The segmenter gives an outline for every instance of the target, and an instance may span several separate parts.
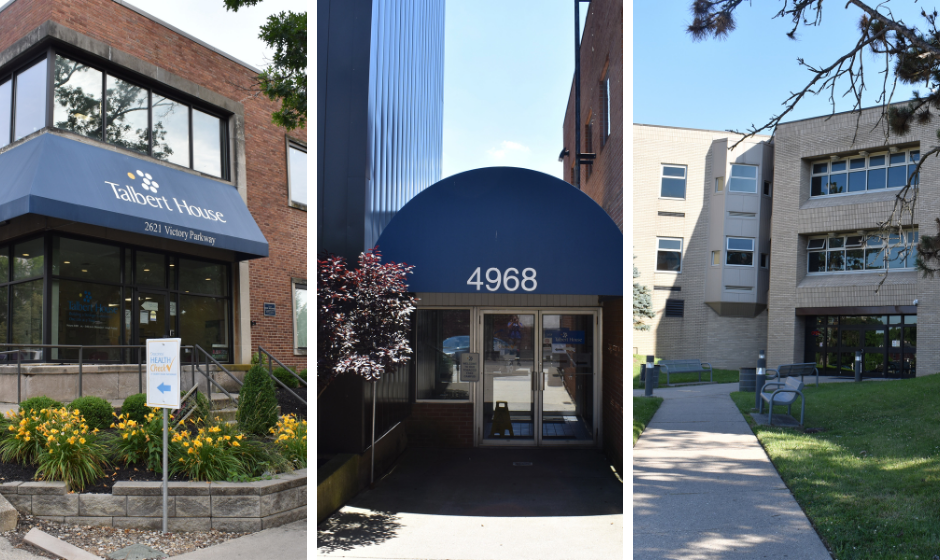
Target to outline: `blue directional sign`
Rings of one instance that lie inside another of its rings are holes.
[[[170,339],[147,339],[146,344],[147,392],[147,406],[152,407],[175,409],[180,408],[180,351],[181,339],[177,338]]]

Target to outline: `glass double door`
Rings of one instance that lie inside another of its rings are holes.
[[[590,445],[596,441],[596,363],[596,312],[484,312],[481,319],[482,333],[482,354],[481,443],[485,445]]]

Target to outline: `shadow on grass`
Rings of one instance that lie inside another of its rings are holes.
[[[840,559],[932,558],[940,553],[940,534],[936,529],[940,523],[940,375],[898,381],[830,384],[805,388],[806,410],[805,429],[790,429],[755,425],[749,413],[754,405],[754,393],[731,393],[732,398],[749,423],[785,482],[834,556]]]
[[[633,397],[633,445],[635,446],[638,439],[664,400],[658,397]]]
[[[395,537],[400,526],[399,518],[389,512],[377,511],[341,511],[323,522],[317,529],[317,546],[318,552],[327,553],[338,551],[351,551],[365,546],[380,544]]]

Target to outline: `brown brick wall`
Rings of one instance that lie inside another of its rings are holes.
[[[472,403],[435,403],[420,402],[412,404],[411,415],[405,420],[405,424],[409,445],[417,447],[452,447],[461,448],[473,446],[473,412]]]
[[[602,411],[604,450],[612,464],[617,468],[619,473],[623,473],[623,426],[624,404],[623,386],[625,373],[623,357],[624,353],[623,330],[623,297],[604,301],[603,306],[603,323],[602,358],[603,362]]]
[[[252,347],[263,346],[288,365],[306,367],[306,356],[293,356],[293,339],[291,278],[306,278],[306,212],[289,207],[288,202],[285,131],[270,123],[270,115],[279,105],[251,92],[254,74],[251,70],[111,0],[17,0],[0,14],[0,51],[7,48],[44,22],[51,20],[184,78],[242,104],[245,115],[245,141],[248,207],[270,245],[270,257],[250,261],[250,319],[259,323],[252,330]],[[277,304],[277,317],[263,317],[263,301]],[[306,143],[306,129],[291,131],[290,137]]]

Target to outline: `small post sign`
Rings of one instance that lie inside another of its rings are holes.
[[[459,376],[460,382],[478,382],[480,373],[479,367],[480,359],[480,353],[462,353],[460,356],[460,371]]]
[[[168,485],[167,481],[168,465],[168,428],[167,409],[178,409],[180,405],[180,351],[181,339],[177,338],[167,339],[148,339],[146,343],[147,365],[147,406],[162,408],[163,448],[162,468],[163,474],[163,482],[162,489],[163,503],[162,532],[167,533],[167,521]]]

